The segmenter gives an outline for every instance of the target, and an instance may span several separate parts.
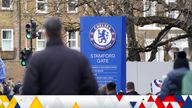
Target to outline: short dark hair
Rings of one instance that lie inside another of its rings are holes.
[[[55,37],[60,37],[62,26],[60,19],[57,17],[49,17],[51,18],[47,18],[45,21],[43,27],[44,25],[45,30],[47,33],[47,34],[50,38]]]
[[[110,90],[115,90],[116,88],[116,84],[114,82],[111,82],[107,83],[107,89]]]
[[[188,59],[185,57],[187,56],[186,52],[182,51],[178,52],[177,53],[177,57],[175,61],[174,60],[173,68],[176,69],[186,67],[184,68],[190,69]]]
[[[1,83],[4,85],[6,85],[6,82],[4,81]]]
[[[130,90],[135,90],[135,87],[133,82],[128,82],[127,85],[127,89]]]

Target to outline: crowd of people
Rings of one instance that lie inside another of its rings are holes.
[[[105,85],[107,86],[100,87],[99,92],[98,94],[103,95],[118,95],[116,94],[123,95],[138,95],[140,94],[135,91],[135,86],[133,82],[128,82],[126,85],[126,93],[122,91],[118,92],[117,92],[116,88],[116,84],[114,82],[110,82]]]
[[[12,78],[8,78],[8,80],[6,81],[2,81],[4,82],[0,83],[0,95],[19,95],[21,92],[22,83],[19,81],[16,83],[14,83]]]

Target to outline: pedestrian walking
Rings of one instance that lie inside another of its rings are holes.
[[[98,86],[94,77],[91,71],[91,69],[89,64],[85,57],[79,52],[68,48],[63,44],[61,33],[62,29],[62,24],[58,17],[51,17],[46,20],[44,24],[45,33],[47,41],[47,42],[45,50],[35,53],[31,58],[27,66],[26,73],[22,90],[22,94],[25,95],[93,95],[97,93],[98,93]]]
[[[186,54],[183,50],[182,52],[178,52],[177,57],[174,63],[173,70],[173,72],[172,70],[169,74],[168,72],[167,78],[164,81],[161,88],[161,93],[159,94],[164,95],[181,95],[181,85],[183,77],[187,72],[190,68],[189,69],[189,64],[187,58],[186,59]]]

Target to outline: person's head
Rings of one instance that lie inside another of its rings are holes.
[[[3,83],[2,81],[2,85],[6,85],[6,84],[5,80]]]
[[[126,89],[127,87],[127,91],[135,91],[135,87],[133,82],[128,82],[127,85]]]
[[[53,38],[61,38],[62,23],[61,22],[59,18],[57,17],[51,17],[47,19],[46,19],[44,23],[44,25],[45,33],[48,39]]]
[[[23,82],[19,81],[18,80],[17,84],[21,84]]]
[[[183,51],[179,52],[177,54],[176,60],[175,60],[173,68],[176,69],[181,68],[185,68],[190,69],[189,66],[188,59],[186,57],[186,53]]]
[[[111,82],[107,83],[107,89],[108,93],[110,91],[116,91],[116,84],[114,82]]]
[[[107,87],[105,86],[103,86],[99,88],[99,92],[102,96],[103,95],[107,94]]]
[[[8,80],[14,80],[12,78],[8,78]]]

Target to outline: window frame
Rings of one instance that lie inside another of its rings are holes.
[[[174,17],[169,17],[171,18],[172,18],[176,19],[179,15],[179,11],[170,11],[166,13],[166,15],[168,18],[171,12],[175,13],[174,14]],[[178,2],[175,0],[166,0],[167,5],[168,4]]]
[[[2,51],[14,51],[14,36],[13,29],[1,29],[1,44],[2,48],[1,46]],[[11,31],[11,39],[3,39],[3,31]],[[3,46],[4,42],[3,41],[5,40],[11,40],[11,48],[9,49],[7,49],[3,47],[4,45]]]
[[[69,8],[69,0],[67,0],[67,13],[69,13],[73,14],[78,13],[78,7],[76,7],[74,11],[70,11]],[[76,2],[78,5],[78,0],[73,1]]]
[[[99,13],[104,13],[105,12],[105,8],[104,10],[103,6],[101,10],[98,10]],[[97,0],[94,0],[95,3],[97,3]],[[100,2],[103,0],[99,1]]]
[[[143,0],[143,10],[146,11],[144,12],[143,13],[143,17],[146,17],[147,16],[146,13],[149,12],[144,10],[148,10],[146,8],[146,1],[151,2],[152,3],[150,8],[152,8],[149,10],[152,10],[152,13],[150,13],[151,15],[149,16],[153,16],[156,15],[156,4],[158,3],[147,0]],[[153,10],[153,8],[154,8],[154,9]]]
[[[48,13],[48,1],[46,0],[42,1],[36,0],[36,13]],[[45,10],[43,12],[42,10],[38,10],[38,3],[44,3],[45,5]]]
[[[56,13],[60,13],[61,9],[61,0],[56,0],[56,6],[57,10]]]
[[[12,0],[8,0],[10,1],[10,6],[8,7],[3,7],[3,0],[1,0],[1,9],[4,10],[12,10],[13,7]]]
[[[40,51],[45,49],[46,47],[46,39],[44,35],[44,39],[38,39],[38,36],[36,39],[36,51]],[[43,48],[39,48],[39,42],[45,42],[45,47]],[[41,29],[38,31],[41,32],[41,36],[45,34],[44,33],[45,31]]]
[[[71,48],[72,49],[79,49],[79,45],[78,47],[79,42],[78,35],[78,31],[73,31],[71,32],[75,32],[75,39],[69,39],[69,32],[71,31],[67,31],[67,47]],[[75,41],[76,43],[75,47],[70,47],[69,45],[69,41]]]
[[[143,14],[142,14],[143,17],[146,17],[146,13],[148,12],[144,10],[148,10],[146,9],[146,1],[151,2],[152,3],[150,8],[152,8],[151,10],[154,10],[152,11],[153,13],[150,16],[153,16],[156,15],[156,4],[157,4],[157,2],[152,2],[147,0],[143,0],[143,9],[145,12],[143,12]],[[150,30],[150,29],[157,29],[157,25],[155,24],[146,25],[142,27],[139,27],[139,29],[149,29]],[[154,8],[154,9],[153,9]]]

